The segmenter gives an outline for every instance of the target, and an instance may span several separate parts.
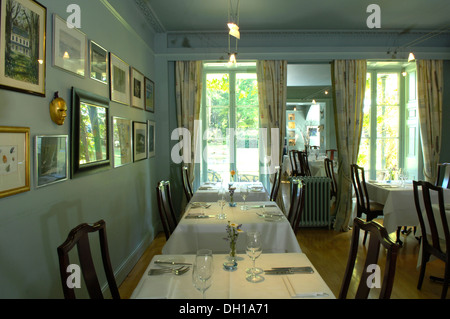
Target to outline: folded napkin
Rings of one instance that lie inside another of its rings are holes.
[[[202,186],[197,189],[202,190],[207,190],[212,189],[215,187],[209,186]]]
[[[316,289],[320,289],[322,285],[316,280],[314,280],[314,276],[302,274],[298,274],[294,275],[290,275],[282,276],[282,279],[286,287],[291,298],[325,298],[329,296],[328,294],[323,291],[317,290]]]
[[[159,275],[155,276],[151,276],[145,275],[132,294],[131,299],[168,299],[171,291],[172,281],[174,276]]]

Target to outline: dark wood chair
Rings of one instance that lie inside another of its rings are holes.
[[[162,223],[166,238],[167,241],[175,229],[177,225],[177,221],[172,202],[171,198],[170,181],[160,181],[157,186],[156,189],[158,206],[160,217]]]
[[[292,187],[290,202],[290,206],[288,214],[288,220],[294,232],[295,233],[299,225],[303,211],[304,207],[305,199],[305,194],[306,188],[305,184],[302,180],[298,179],[291,179]]]
[[[366,220],[370,221],[379,216],[382,216],[383,214],[384,205],[370,200],[367,190],[365,179],[364,168],[359,166],[355,164],[351,164],[351,174],[352,182],[354,189],[357,201],[357,217],[361,218],[362,214],[366,214]],[[367,237],[367,233],[365,233],[363,243],[364,245]]]
[[[299,159],[300,167],[299,176],[311,176],[311,172],[309,166],[308,157],[307,152],[301,151],[299,152],[298,153],[298,161]]]
[[[281,180],[281,171],[280,166],[276,166],[275,168],[275,172],[274,181],[272,185],[272,188],[270,197],[270,201],[276,201],[278,194],[279,189]]]
[[[111,294],[113,299],[120,299],[120,296],[110,261],[106,232],[106,226],[105,221],[101,220],[91,225],[84,223],[79,225],[70,231],[66,240],[57,249],[59,259],[60,275],[65,299],[76,299],[74,288],[69,287],[68,282],[69,277],[72,273],[67,269],[70,264],[69,257],[69,253],[76,244],[78,252],[80,267],[88,293],[91,299],[104,299],[95,268],[89,244],[89,233],[98,232],[99,236],[100,246],[104,269]]]
[[[335,156],[335,153],[337,153],[337,150],[335,149],[327,149],[326,152],[327,159],[328,158],[333,161]]]
[[[444,188],[450,188],[450,163],[439,163],[438,166],[437,173],[437,177],[435,186],[440,186]]]
[[[369,267],[372,265],[378,265],[379,252],[382,245],[386,252],[386,259],[383,278],[380,292],[379,299],[389,299],[392,291],[395,274],[397,256],[399,245],[392,241],[385,228],[380,224],[374,221],[365,222],[357,216],[354,220],[354,224],[348,261],[343,281],[338,299],[346,299],[352,277],[355,278],[360,278],[357,290],[355,295],[355,299],[367,299],[372,287],[368,283],[369,276],[374,275],[374,270]],[[358,250],[360,234],[360,230],[370,233],[369,246],[366,252],[361,251],[366,257],[361,276],[354,273],[355,262],[358,254]]]
[[[445,273],[443,281],[443,287],[441,295],[441,300],[446,298],[450,277],[450,255],[448,252],[450,245],[450,240],[449,227],[446,216],[443,195],[443,187],[435,186],[428,182],[424,181],[413,181],[413,188],[415,204],[422,233],[422,254],[421,267],[417,289],[421,289],[425,273],[427,263],[432,255],[445,262]],[[442,229],[446,246],[445,251],[441,248],[438,228]],[[431,200],[430,191],[437,195],[438,203],[438,207],[434,208]],[[423,214],[422,209],[419,192],[420,187],[422,192],[423,206],[425,209],[425,214]],[[437,218],[440,222],[443,227],[438,227]],[[431,244],[427,235],[430,234],[431,240]],[[426,222],[424,217],[426,217]]]
[[[332,180],[331,185],[331,191],[330,193],[331,197],[335,197],[337,200],[337,182],[335,177],[334,170],[333,160],[329,159],[330,158],[325,158],[324,163],[326,174],[326,176]]]
[[[289,153],[289,157],[291,168],[291,176],[295,177],[298,176],[299,170],[299,163],[297,163],[298,159],[298,154],[297,156],[298,151],[296,150],[290,150]]]
[[[193,196],[193,193],[191,184],[189,180],[189,176],[188,167],[186,166],[182,166],[182,179],[184,191],[187,201],[189,202]]]

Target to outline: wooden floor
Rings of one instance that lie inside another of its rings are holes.
[[[332,230],[317,228],[308,229],[302,228],[296,234],[302,251],[306,254],[337,298],[339,294],[342,277],[346,266],[352,231],[338,232]],[[418,257],[419,247],[418,241],[411,232],[410,236],[401,235],[404,244],[399,253],[393,291],[391,299],[439,299],[443,285],[432,282],[427,278],[431,275],[443,277],[444,263],[438,260],[428,263],[424,282],[421,290],[417,290],[417,284],[419,272],[416,266]],[[160,254],[165,242],[165,235],[161,232],[148,248],[134,268],[119,287],[121,298],[128,299],[142,276],[146,268],[154,255]],[[349,299],[356,289],[353,284],[349,293]],[[377,298],[376,290],[368,298]],[[385,256],[380,252],[380,261]],[[383,268],[383,263],[379,262],[380,267]],[[355,278],[359,275],[354,274]]]

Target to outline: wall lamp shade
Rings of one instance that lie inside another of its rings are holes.
[[[230,35],[236,37],[234,38],[240,39],[240,34],[238,25],[232,22],[230,22],[227,24],[229,29],[229,33]]]
[[[411,53],[413,52],[409,53],[408,60],[408,62],[414,61],[415,59],[415,57],[413,53]]]
[[[229,53],[229,59],[228,64],[236,64],[236,53]]]

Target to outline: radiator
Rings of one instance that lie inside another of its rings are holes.
[[[298,177],[304,181],[306,187],[305,198],[305,204],[299,225],[301,227],[322,227],[326,226],[330,229],[331,225],[330,208],[330,200],[331,180],[327,177]]]

